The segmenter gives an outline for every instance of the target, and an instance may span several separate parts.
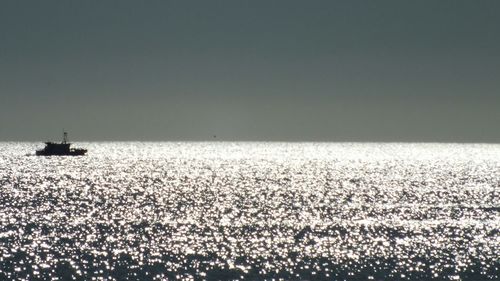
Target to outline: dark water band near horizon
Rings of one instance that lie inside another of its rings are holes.
[[[44,144],[5,142],[0,144],[0,280],[11,280],[265,280],[500,280],[500,144],[307,143],[167,142],[149,143],[131,142],[77,143],[90,151],[86,157],[37,157],[32,154]]]

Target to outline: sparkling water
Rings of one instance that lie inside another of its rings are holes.
[[[0,143],[0,279],[71,279],[162,280],[166,279],[223,280],[243,279],[330,280],[500,280],[500,145],[486,144],[316,143],[265,143],[201,142],[129,143],[107,142],[103,143],[80,143],[76,145],[89,149],[88,155],[81,157],[40,157],[33,154],[44,144],[28,143]]]

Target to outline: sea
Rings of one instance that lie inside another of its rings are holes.
[[[184,142],[96,142],[74,144],[89,150],[88,155],[79,157],[46,157],[34,155],[35,150],[44,147],[39,143],[2,142],[0,146],[0,280],[475,280],[500,280],[500,144],[381,143]]]

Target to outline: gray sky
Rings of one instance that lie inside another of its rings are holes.
[[[130,0],[110,1],[34,1],[11,0],[0,2],[0,140],[34,140],[58,139],[62,128],[68,129],[73,140],[211,140],[215,134],[219,140],[320,141],[407,141],[500,142],[500,1],[434,1],[309,1],[242,1],[135,1]]]

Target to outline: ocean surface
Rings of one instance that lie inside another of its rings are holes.
[[[0,142],[0,280],[175,280],[263,280],[500,280],[500,145],[486,144],[317,143],[145,142],[127,142],[79,143],[75,145],[89,149],[88,157],[37,157],[33,152],[44,144]]]

